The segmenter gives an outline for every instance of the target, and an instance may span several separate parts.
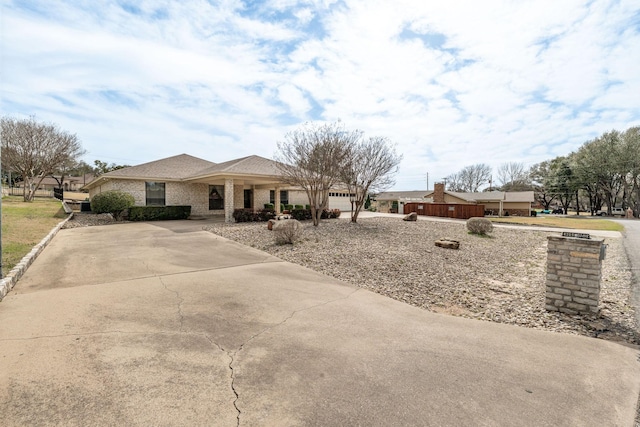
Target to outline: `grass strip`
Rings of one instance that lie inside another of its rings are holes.
[[[4,196],[2,200],[2,271],[5,276],[13,267],[61,221],[67,217],[62,207],[59,200],[47,198],[37,198],[32,202],[24,202],[20,196]]]

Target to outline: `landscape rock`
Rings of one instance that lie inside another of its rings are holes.
[[[459,249],[460,245],[460,241],[444,238],[436,241],[435,244],[436,246],[449,249]]]
[[[418,216],[416,212],[411,212],[403,218],[403,221],[417,221],[417,218]]]

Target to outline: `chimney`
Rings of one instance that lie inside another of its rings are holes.
[[[445,190],[445,186],[444,183],[434,183],[433,203],[445,203],[444,194]]]

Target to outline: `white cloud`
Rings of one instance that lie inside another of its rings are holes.
[[[404,156],[396,189],[424,189],[428,171],[432,182],[475,162],[496,165],[509,161],[537,162],[574,151],[584,142],[612,128],[623,130],[640,122],[640,111],[635,94],[640,93],[640,35],[636,19],[639,7],[635,1],[581,0],[520,2],[504,1],[469,2],[285,0],[246,4],[239,0],[178,2],[169,0],[136,2],[128,11],[114,1],[77,2],[45,1],[3,3],[2,66],[2,110],[9,115],[36,115],[79,135],[92,158],[123,158],[122,163],[137,163],[185,152],[218,162],[255,153],[272,158],[278,140],[303,120],[343,120],[347,126],[393,139]]]

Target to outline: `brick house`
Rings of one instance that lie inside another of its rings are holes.
[[[240,208],[261,209],[268,203],[273,203],[278,212],[281,204],[304,205],[309,203],[306,193],[298,188],[292,187],[284,183],[275,161],[254,155],[220,163],[212,162],[185,154],[116,170],[103,174],[84,187],[89,193],[90,197],[109,190],[120,190],[133,195],[136,206],[157,205],[190,205],[192,215],[204,216],[215,215],[224,215],[226,222],[233,222],[233,211]],[[337,198],[344,199],[335,193],[329,199],[329,207],[338,203]]]
[[[494,191],[469,193],[446,191],[443,183],[436,183],[433,190],[424,191],[392,192],[380,193],[376,198],[378,205],[378,210],[382,212],[390,212],[393,205],[398,206],[398,212],[402,212],[403,204],[411,202],[457,204],[477,204],[484,205],[485,214],[501,216],[505,215],[530,216],[532,203],[534,202],[534,191],[510,192]]]

